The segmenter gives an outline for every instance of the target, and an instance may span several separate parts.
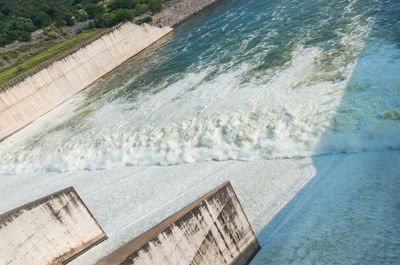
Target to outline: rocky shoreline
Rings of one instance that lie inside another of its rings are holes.
[[[163,5],[163,9],[158,13],[153,16],[153,25],[161,27],[173,27],[194,14],[197,13],[207,6],[217,2],[217,0],[172,0],[166,1]]]

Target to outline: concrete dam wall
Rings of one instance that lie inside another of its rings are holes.
[[[176,213],[99,261],[95,265],[143,265],[147,264],[170,265],[247,265],[258,250],[260,246],[230,183],[226,182]]]
[[[107,238],[105,234],[88,210],[73,188],[70,187],[23,206],[0,215],[0,264],[9,265],[18,265],[23,264],[27,265],[52,264],[61,264],[95,244]]]
[[[173,30],[168,27],[161,28],[144,24],[140,26],[130,23],[126,23],[82,48],[60,60],[53,63],[48,67],[27,78],[21,82],[0,93],[0,141],[26,126],[68,99],[134,55],[138,53]]]

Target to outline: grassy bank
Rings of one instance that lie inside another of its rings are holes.
[[[2,69],[0,72],[0,86],[9,81],[13,79],[27,71],[41,64],[46,61],[51,59],[63,52],[74,47],[82,42],[91,38],[95,36],[100,33],[103,29],[92,28],[84,31],[80,33],[68,40],[59,43],[55,43],[45,50],[40,52],[39,53],[24,59],[20,64],[6,68]]]

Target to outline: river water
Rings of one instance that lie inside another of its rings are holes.
[[[190,169],[193,174],[231,163],[249,163],[262,172],[264,164],[279,173],[285,161],[306,160],[314,167],[310,179],[320,171],[316,159],[322,155],[365,154],[370,153],[398,158],[400,142],[400,2],[395,0],[348,0],[328,1],[272,0],[266,1],[222,0],[178,26],[173,33],[107,75],[86,90],[33,124],[0,144],[0,168],[4,200],[1,209],[6,210],[28,197],[17,200],[4,199],[17,190],[15,186],[34,182],[29,176],[51,176],[46,181],[51,184],[53,176],[92,176],[94,172],[114,172],[116,180],[148,168],[159,170],[175,165]],[[246,205],[257,199],[257,194],[241,191]],[[256,232],[265,235],[267,220],[259,223],[254,221]],[[390,253],[399,255],[399,233],[391,242],[398,246]],[[400,169],[392,164],[391,171],[398,179]],[[282,253],[277,253],[274,262],[281,263]],[[240,187],[240,176],[230,170]],[[321,262],[325,257],[315,256],[313,262]],[[251,220],[259,220],[252,213],[249,205]],[[400,203],[398,196],[390,202]],[[397,205],[395,218],[400,218]]]

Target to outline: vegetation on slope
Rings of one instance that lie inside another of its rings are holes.
[[[58,28],[65,26],[72,26],[78,21],[86,21],[90,19],[94,20],[95,27],[110,27],[124,21],[131,20],[136,16],[149,12],[158,12],[161,8],[160,0],[110,0],[106,1],[102,0],[9,0],[0,0],[0,47],[18,40],[23,41],[27,41],[31,39],[31,33],[39,29],[43,29],[53,24]]]
[[[77,35],[63,42],[54,43],[50,43],[49,47],[45,50],[31,56],[17,65],[13,66],[3,69],[0,73],[0,85],[12,79],[22,73],[39,65],[44,62],[69,49],[72,48],[83,41],[87,40],[95,36],[102,31],[100,29],[88,29]]]
[[[132,21],[136,16],[136,23],[151,22],[151,15],[161,10],[161,0],[11,0],[0,0],[0,85],[31,69],[63,52],[100,33],[101,28],[108,28],[125,21]],[[82,31],[82,27],[87,29]]]

